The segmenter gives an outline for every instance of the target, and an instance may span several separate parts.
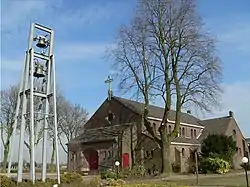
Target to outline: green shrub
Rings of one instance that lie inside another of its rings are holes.
[[[114,180],[117,176],[116,177],[116,172],[111,169],[107,169],[109,170],[103,171],[101,173],[101,179],[113,178]]]
[[[81,182],[82,180],[82,176],[80,174],[76,173],[65,173],[61,175],[61,183],[68,183],[77,182]]]
[[[101,187],[102,185],[101,178],[100,177],[96,177],[92,179],[89,184],[90,187]]]
[[[0,175],[0,187],[14,187],[15,185],[15,183],[11,180],[12,179],[6,176]]]
[[[131,177],[131,170],[127,168],[126,169],[122,169],[119,173],[119,178],[127,178]]]
[[[204,158],[206,159],[202,159],[200,163],[200,167],[201,171],[206,172],[204,173],[211,172],[220,174],[224,174],[228,172],[230,168],[230,166],[229,162],[226,161],[222,159],[218,158]]]
[[[131,176],[136,177],[142,177],[146,175],[146,170],[144,166],[139,165],[135,165],[132,169],[131,172]]]
[[[114,179],[109,178],[107,179],[108,183],[108,186],[121,186],[125,184],[125,183],[126,182],[121,179],[116,180]]]
[[[181,171],[181,167],[179,163],[172,163],[172,169],[174,173],[179,173]]]

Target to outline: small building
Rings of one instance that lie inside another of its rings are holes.
[[[242,157],[247,156],[245,157],[249,157],[249,152],[247,141],[243,135],[239,127],[232,111],[229,111],[229,115],[228,116],[210,119],[204,120],[201,122],[203,123],[205,127],[199,139],[200,142],[207,137],[208,134],[223,134],[228,136],[232,136],[235,141],[236,141],[237,151],[233,159],[233,164],[236,169],[240,169],[241,168],[240,164],[241,164]]]

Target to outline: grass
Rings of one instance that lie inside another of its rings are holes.
[[[192,176],[188,178],[187,177],[183,178],[180,177],[171,179],[152,179],[154,180],[147,179],[146,181],[144,180],[131,181],[131,183],[142,183],[165,184],[174,184],[192,186],[212,187],[246,187],[246,179],[244,174],[236,174],[234,175],[229,175],[213,176],[209,175],[200,177],[199,180],[199,185],[196,184],[196,178],[193,176]],[[250,181],[250,173],[248,176],[248,177]]]
[[[211,177],[207,176],[199,179],[199,186],[216,186],[233,187],[246,187],[246,180],[245,175],[235,175],[231,176],[224,175],[226,176]],[[190,179],[173,179],[167,182],[179,184],[186,185],[195,186],[196,184],[196,179],[194,178]],[[249,180],[250,179],[250,175],[248,175]]]

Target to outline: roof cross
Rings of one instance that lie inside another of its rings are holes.
[[[111,77],[112,76],[108,76],[107,80],[105,80],[105,83],[108,84],[108,99],[111,100],[112,95],[111,84],[113,80]]]

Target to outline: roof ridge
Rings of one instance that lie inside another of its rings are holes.
[[[226,119],[232,119],[232,117],[228,116],[224,116],[222,117],[210,118],[202,120],[200,121],[203,122],[211,120],[215,120]]]
[[[131,101],[139,104],[143,104],[145,103],[134,100],[121,97],[115,96],[113,98],[125,100],[131,102]],[[161,109],[163,109],[165,108],[157,105],[151,104],[149,104],[149,106],[154,107]],[[191,114],[189,114],[185,112],[181,111],[181,113],[194,117],[201,121],[203,120],[201,120],[195,116]],[[170,111],[175,112],[176,112],[176,110],[170,109]]]

